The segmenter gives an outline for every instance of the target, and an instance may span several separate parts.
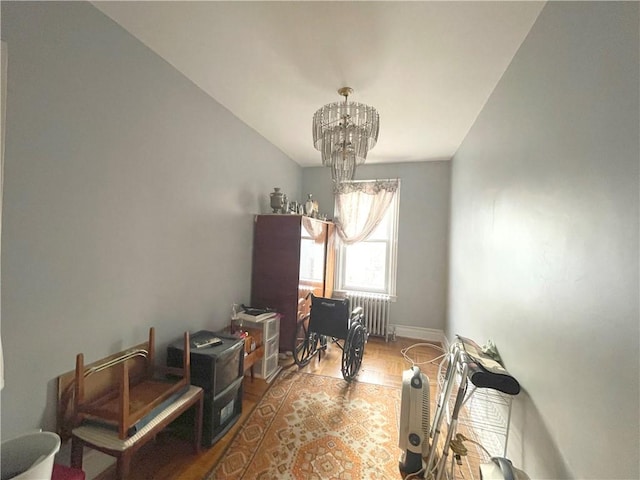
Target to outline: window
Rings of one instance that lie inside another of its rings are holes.
[[[381,221],[368,238],[359,242],[347,245],[340,240],[338,250],[336,274],[336,280],[337,290],[381,293],[395,296],[396,263],[397,259],[397,233],[399,202],[399,189],[398,189]]]

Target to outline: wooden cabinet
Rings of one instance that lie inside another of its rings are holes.
[[[312,291],[315,295],[330,297],[333,292],[333,278],[335,258],[334,227],[332,223],[298,215],[257,215],[255,218],[253,252],[251,297],[251,305],[260,308],[272,308],[281,314],[279,344],[279,351],[292,351],[297,320],[308,312],[309,302],[305,300],[308,293]]]

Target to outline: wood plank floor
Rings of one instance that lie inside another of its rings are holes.
[[[158,436],[155,442],[151,442],[140,450],[134,457],[131,469],[130,480],[202,480],[217,462],[236,433],[269,386],[263,380],[245,377],[244,384],[243,412],[241,418],[219,442],[197,455],[193,452],[191,442],[173,434],[170,428]],[[403,349],[418,344],[418,340],[399,338],[395,341],[386,343],[383,339],[371,337],[366,345],[362,366],[356,381],[393,386],[400,388],[402,383],[402,372],[412,365],[400,354]],[[432,399],[435,398],[436,389],[437,361],[430,363],[442,354],[440,346],[427,346],[422,344],[411,348],[407,354],[431,380]],[[310,373],[341,378],[341,351],[336,345],[330,345],[327,353],[320,362],[315,359],[301,371]],[[97,477],[96,480],[115,480],[115,467],[111,467]],[[280,362],[283,368],[297,368],[292,359],[287,357]]]

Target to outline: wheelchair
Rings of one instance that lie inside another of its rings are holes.
[[[319,362],[330,338],[342,351],[342,361],[341,370],[344,379],[349,383],[358,374],[364,354],[364,346],[368,338],[368,334],[363,324],[363,310],[360,306],[349,312],[349,299],[335,299],[320,297],[309,294],[311,298],[311,312],[299,320],[297,327],[293,355],[295,363],[300,367],[306,366],[314,356],[318,355]]]

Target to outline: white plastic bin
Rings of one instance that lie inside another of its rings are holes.
[[[4,441],[0,445],[0,453],[1,459],[0,464],[1,480],[51,480],[54,460],[54,455],[60,450],[60,439],[57,434],[50,432],[35,432]]]

